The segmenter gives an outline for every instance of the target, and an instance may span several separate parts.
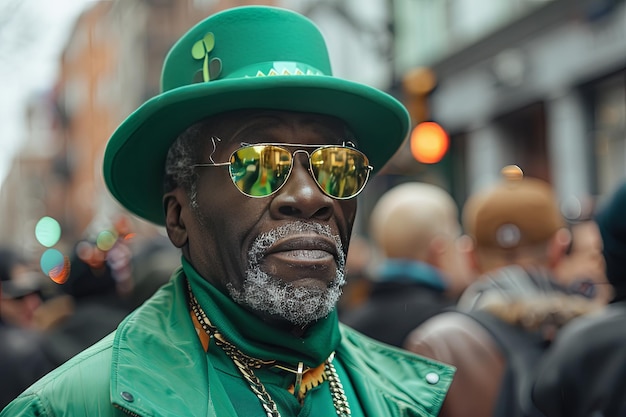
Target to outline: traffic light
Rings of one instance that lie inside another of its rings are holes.
[[[410,150],[413,158],[417,161],[424,164],[434,164],[440,162],[448,150],[449,146],[449,138],[447,133],[439,124],[432,122],[429,105],[429,99],[437,84],[437,76],[430,67],[417,67],[410,70],[404,75],[402,84],[405,95],[405,103],[411,117],[411,121],[415,126],[412,131],[409,138]]]
[[[435,87],[437,82],[436,76],[430,68],[424,67],[418,67],[409,71],[404,75],[402,84],[405,95],[405,103],[411,117],[411,122],[416,123],[423,122],[430,117],[428,105],[428,98]]]
[[[449,138],[447,133],[439,124],[429,121],[418,123],[411,132],[410,141],[410,147],[413,157],[418,161],[425,164],[434,164],[439,162],[445,155],[449,147]]]

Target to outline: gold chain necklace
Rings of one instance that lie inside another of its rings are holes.
[[[215,342],[233,362],[259,400],[267,417],[280,417],[276,404],[272,399],[259,378],[254,374],[253,369],[259,369],[263,366],[272,365],[293,372],[292,370],[276,364],[276,361],[266,361],[246,355],[224,337],[210,321],[206,314],[199,304],[188,282],[188,288],[190,307],[198,321],[207,335],[214,338]],[[351,417],[351,412],[346,395],[335,368],[332,363],[334,352],[324,363],[324,373],[329,383],[333,404],[338,417]],[[303,372],[302,363],[299,363],[295,384],[294,393],[298,394]]]

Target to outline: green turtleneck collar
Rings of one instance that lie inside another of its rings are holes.
[[[282,329],[275,328],[236,303],[227,295],[223,293],[199,275],[190,263],[183,256],[182,261],[183,270],[199,303],[211,321],[228,340],[248,355],[265,360],[273,360],[293,364],[301,362],[310,367],[315,367],[322,363],[338,346],[341,338],[338,323],[338,319],[336,309],[325,318],[319,320],[308,328],[300,338]]]

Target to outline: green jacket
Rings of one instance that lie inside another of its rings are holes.
[[[0,417],[33,416],[61,417],[156,416],[168,417],[197,416],[237,417],[237,404],[233,404],[213,365],[199,343],[188,309],[184,274],[180,272],[141,307],[125,319],[115,332],[78,355],[37,382],[0,412]],[[454,368],[379,343],[341,325],[341,342],[336,351],[335,363],[355,415],[374,416],[410,416],[429,417],[437,415],[452,380]],[[264,414],[259,406],[259,416]]]

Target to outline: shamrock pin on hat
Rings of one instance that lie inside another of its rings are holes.
[[[109,140],[104,157],[104,179],[112,195],[127,209],[138,216],[160,225],[165,222],[162,203],[164,168],[167,151],[178,135],[188,127],[204,118],[228,111],[243,109],[269,109],[316,113],[335,116],[344,121],[355,135],[359,149],[367,155],[374,170],[380,169],[391,158],[406,136],[409,126],[409,116],[404,106],[392,96],[372,87],[333,76],[325,42],[321,33],[314,23],[300,14],[280,8],[261,6],[245,6],[226,10],[206,18],[188,31],[171,49],[165,60],[161,80],[161,93],[144,103],[120,125]]]

